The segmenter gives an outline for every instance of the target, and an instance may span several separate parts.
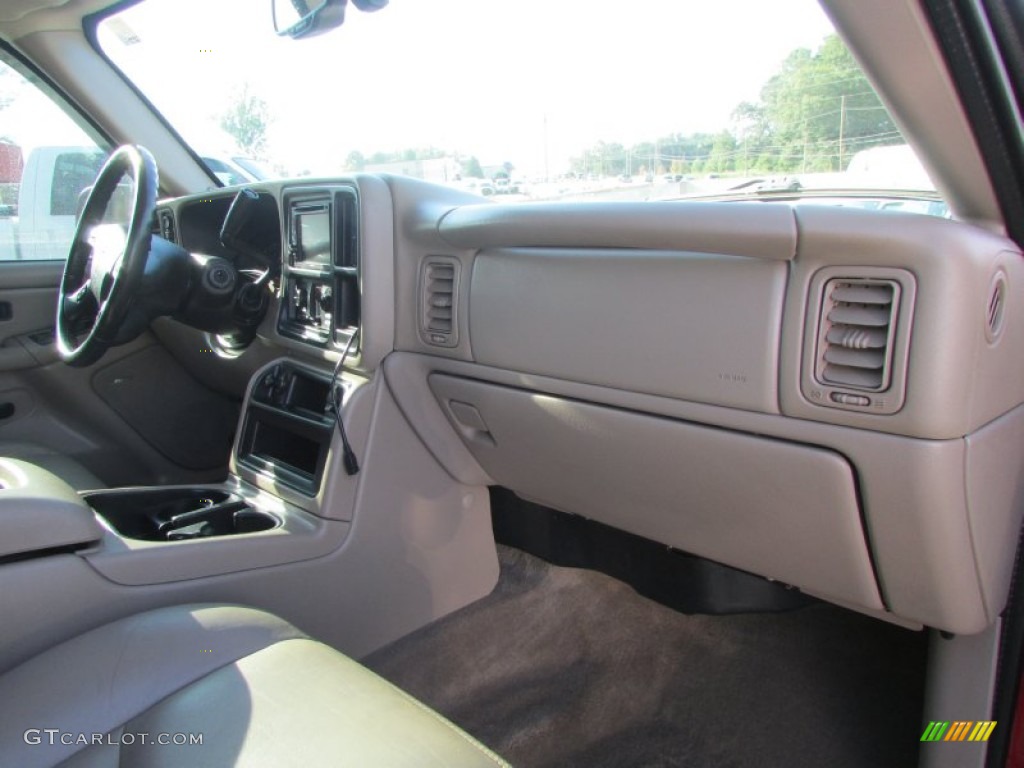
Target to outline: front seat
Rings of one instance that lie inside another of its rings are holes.
[[[76,460],[37,443],[13,442],[0,442],[0,457],[22,460],[43,468],[65,481],[73,488],[78,491],[105,488],[106,484]]]
[[[368,768],[379,766],[507,766],[504,761],[446,720],[373,673],[329,647],[311,639],[280,618],[256,609],[222,605],[187,605],[159,609],[121,619],[88,632],[48,650],[0,676],[0,764],[25,767],[104,768],[212,766],[348,766]]]

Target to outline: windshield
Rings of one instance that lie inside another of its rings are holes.
[[[276,36],[267,5],[246,0],[147,0],[103,20],[96,33],[101,47],[203,158],[212,158],[222,182],[265,176],[294,177],[364,171],[404,174],[510,200],[549,199],[669,199],[692,195],[807,196],[846,190],[870,190],[847,199],[883,210],[887,191],[913,190],[899,198],[926,209],[937,200],[931,181],[816,2],[812,0],[636,0],[630,4],[598,0],[522,0],[498,3],[475,0],[396,0],[378,13],[360,13],[350,3],[344,27],[305,41]]]

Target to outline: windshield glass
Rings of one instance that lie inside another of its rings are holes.
[[[927,175],[815,0],[637,0],[628,4],[606,0],[523,0],[501,3],[472,0],[396,0],[376,13],[362,13],[349,4],[344,26],[313,39],[293,40],[275,35],[268,5],[247,0],[146,0],[101,21],[96,35],[102,48],[226,183],[263,176],[327,176],[356,171],[399,173],[507,199],[669,199],[687,196],[819,197],[879,208],[895,199],[897,209],[945,212]],[[913,190],[913,194],[887,197],[894,190]]]

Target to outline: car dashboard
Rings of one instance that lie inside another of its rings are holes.
[[[919,215],[814,205],[744,202],[496,203],[447,187],[398,176],[358,174],[336,178],[251,184],[259,206],[232,253],[217,238],[237,187],[159,202],[154,230],[191,251],[230,258],[243,270],[262,261],[280,262],[269,309],[251,349],[204,357],[196,353],[222,342],[164,322],[156,332],[194,366],[233,366],[254,357],[231,468],[241,477],[325,518],[345,517],[357,487],[332,451],[332,370],[347,347],[345,397],[355,398],[371,379],[386,386],[403,416],[451,482],[468,487],[500,485],[548,507],[574,513],[893,622],[973,634],[992,624],[1007,600],[1024,493],[1020,470],[1024,437],[1024,315],[1013,301],[1024,278],[1020,251],[1006,237],[968,224]],[[370,431],[368,410],[354,427],[356,444]],[[294,469],[290,478],[274,472],[274,464]]]

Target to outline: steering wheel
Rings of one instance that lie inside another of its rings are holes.
[[[63,361],[74,366],[87,366],[98,360],[109,347],[127,340],[119,336],[144,274],[151,241],[151,223],[157,194],[158,172],[153,156],[141,146],[125,145],[116,149],[105,162],[88,194],[72,240],[59,291],[56,324],[57,349]]]

